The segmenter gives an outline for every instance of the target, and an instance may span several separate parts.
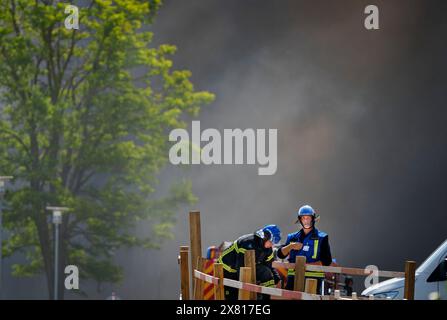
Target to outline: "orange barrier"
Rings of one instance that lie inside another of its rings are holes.
[[[213,300],[215,299],[214,294],[214,285],[211,283],[206,282],[204,286],[204,300]],[[207,259],[205,263],[205,266],[204,273],[208,275],[213,275],[214,259]]]

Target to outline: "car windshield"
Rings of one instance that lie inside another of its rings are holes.
[[[431,263],[432,259],[430,259],[434,256],[440,256],[441,254],[441,253],[445,255],[446,250],[447,246],[447,240],[445,240],[433,253],[429,255],[427,259],[417,268],[416,273],[419,273],[426,269],[428,264]]]

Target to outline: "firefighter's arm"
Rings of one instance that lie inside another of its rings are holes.
[[[278,284],[280,282],[281,278],[279,275],[279,274],[276,269],[272,267],[272,264],[273,260],[275,259],[272,259],[272,262],[271,261],[269,265],[271,272],[272,272],[275,284]]]
[[[275,259],[275,252],[272,250],[271,254],[267,256],[263,262],[263,264],[270,268],[271,272],[272,272],[275,283],[276,285],[281,279],[277,271],[272,266],[272,264]]]
[[[242,248],[243,245],[240,241],[237,241],[236,245],[238,246],[236,257],[236,268],[238,271],[240,267],[244,267],[245,263],[245,257],[244,259],[245,253],[245,248]],[[241,247],[242,249],[241,251]]]
[[[303,244],[299,242],[292,242],[282,247],[278,250],[278,257],[279,257],[283,259],[288,256],[291,250],[301,250],[301,249],[303,246]]]
[[[277,254],[278,258],[283,259],[287,258],[288,252],[287,255],[285,255],[283,254],[282,249],[288,245],[289,245],[290,241],[290,235],[289,235],[286,240],[285,244],[278,247]]]

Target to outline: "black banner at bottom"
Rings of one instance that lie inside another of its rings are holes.
[[[400,315],[409,313],[414,317],[422,315],[426,318],[433,314],[444,315],[447,308],[447,301],[369,301],[365,300],[353,301],[292,301],[274,300],[266,302],[252,301],[240,301],[236,302],[222,301],[189,301],[167,300],[126,300],[106,301],[68,300],[66,301],[0,301],[1,313],[13,317],[42,315],[46,318],[89,320],[90,319],[122,319],[126,320],[137,319],[180,319],[271,319],[311,317],[317,319],[331,319],[335,318],[352,319],[370,318],[379,319],[387,319],[392,312]]]

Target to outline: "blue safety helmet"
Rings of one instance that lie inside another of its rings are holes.
[[[300,222],[301,224],[300,217],[305,216],[312,216],[313,218],[313,225],[315,222],[315,220],[317,216],[315,210],[309,205],[304,205],[300,207],[297,213],[297,220],[294,222],[296,223]]]
[[[281,232],[278,226],[273,224],[269,225],[267,225],[261,229],[257,231],[257,233],[260,237],[264,239],[264,241],[270,240],[275,244],[279,243],[281,239]]]

